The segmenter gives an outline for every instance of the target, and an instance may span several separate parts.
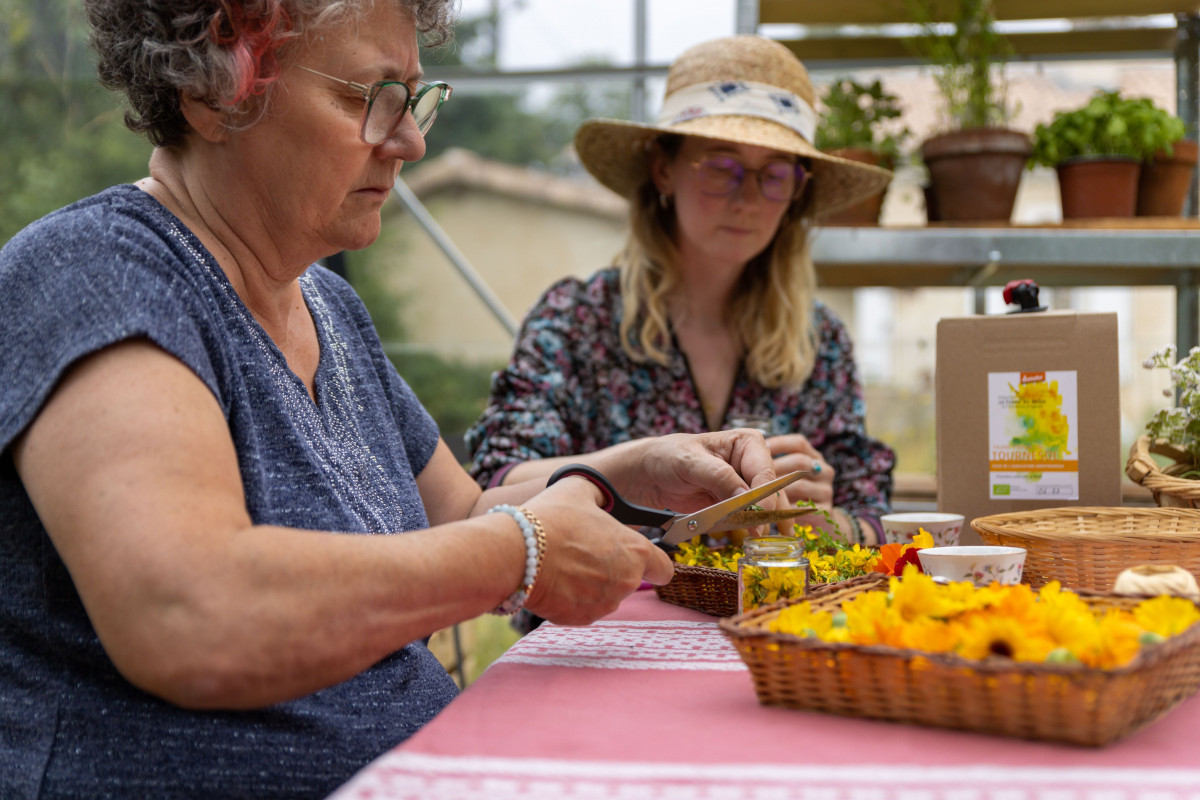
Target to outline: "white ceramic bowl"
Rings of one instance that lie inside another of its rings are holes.
[[[964,520],[961,514],[930,512],[910,512],[884,515],[880,518],[885,538],[884,543],[894,543],[907,544],[912,543],[914,537],[922,528],[932,535],[935,546],[942,547],[954,546],[958,544]]]
[[[930,576],[956,582],[960,581],[971,582],[977,586],[986,586],[994,581],[1004,584],[1016,584],[1020,582],[1026,555],[1025,548],[1000,546],[957,546],[927,548],[917,551],[922,570]]]

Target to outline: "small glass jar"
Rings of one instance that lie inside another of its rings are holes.
[[[805,595],[808,583],[809,561],[805,558],[801,538],[787,536],[763,536],[744,539],[743,553],[738,563],[738,612],[742,613],[784,599],[800,598]]]
[[[758,430],[768,437],[773,436],[773,422],[771,417],[765,415],[753,414],[731,414],[728,418],[728,426],[730,429],[741,428],[748,428]]]

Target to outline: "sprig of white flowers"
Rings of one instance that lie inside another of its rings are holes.
[[[1168,369],[1173,386],[1164,390],[1164,397],[1174,397],[1178,391],[1178,400],[1175,407],[1159,410],[1147,423],[1147,430],[1151,437],[1166,440],[1190,453],[1193,464],[1200,465],[1200,347],[1192,348],[1185,358],[1175,362],[1176,346],[1168,346],[1155,352],[1142,363],[1146,369]]]

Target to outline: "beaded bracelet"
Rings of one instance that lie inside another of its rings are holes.
[[[843,511],[849,522],[851,527],[852,542],[861,545],[865,544],[865,539],[861,523],[857,517],[848,511]]]
[[[510,515],[517,523],[524,537],[526,549],[525,573],[523,583],[518,589],[491,612],[498,615],[511,615],[522,608],[532,592],[535,581],[543,562],[546,542],[544,529],[539,519],[531,512],[524,508],[503,504],[492,507],[488,513],[504,513]]]

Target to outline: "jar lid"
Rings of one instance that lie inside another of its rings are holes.
[[[756,557],[795,557],[803,554],[802,543],[799,537],[776,535],[774,536],[748,537],[743,541],[743,548],[745,556]]]

